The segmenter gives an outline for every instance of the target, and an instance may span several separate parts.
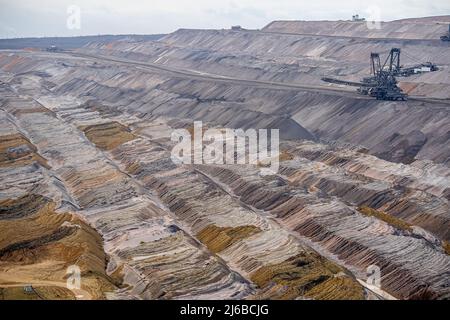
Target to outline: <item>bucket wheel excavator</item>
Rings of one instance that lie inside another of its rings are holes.
[[[381,64],[380,55],[377,53],[371,53],[370,58],[371,72],[371,76],[363,78],[361,82],[356,82],[325,77],[321,79],[323,81],[331,83],[358,87],[357,91],[359,94],[374,97],[379,100],[407,100],[407,95],[398,87],[395,75],[401,70],[400,61],[400,48],[392,48],[383,65]]]

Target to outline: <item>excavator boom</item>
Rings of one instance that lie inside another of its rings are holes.
[[[361,87],[376,87],[377,85],[373,83],[368,83],[349,81],[345,80],[333,79],[335,78],[322,77],[321,80],[327,82],[335,84],[339,84],[343,85]]]

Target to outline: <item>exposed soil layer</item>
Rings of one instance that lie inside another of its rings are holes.
[[[219,228],[214,225],[210,225],[205,228],[199,232],[196,236],[199,240],[207,246],[209,250],[215,253],[222,251],[238,241],[254,234],[261,231],[260,229],[254,226],[241,226],[234,228],[229,227],[227,228]]]
[[[252,280],[259,286],[264,288],[273,286],[277,287],[277,295],[272,296],[272,298],[283,299],[292,299],[301,296],[314,299],[340,299],[351,300],[355,299],[359,300],[364,298],[362,287],[357,283],[348,280],[348,278],[339,275],[340,268],[329,263],[322,264],[322,257],[312,253],[307,253],[292,257],[278,264],[266,266],[259,269],[252,274]],[[275,291],[272,287],[270,291]]]

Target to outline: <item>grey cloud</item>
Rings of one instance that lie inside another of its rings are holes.
[[[378,5],[381,9],[381,19],[388,20],[422,16],[450,14],[450,2],[446,0],[429,1],[425,0],[375,0],[369,1],[349,0],[343,1],[321,0],[308,1],[290,0],[234,0],[230,1],[202,0],[193,1],[188,5],[185,0],[157,0],[149,1],[129,0],[125,1],[113,0],[46,0],[36,1],[18,0],[12,1],[0,0],[0,37],[49,36],[67,36],[74,35],[131,33],[146,34],[171,32],[179,28],[224,28],[236,23],[248,28],[261,28],[272,20],[283,19],[321,20],[326,19],[347,19],[354,13],[362,14],[372,4]],[[66,28],[67,8],[70,4],[80,5],[82,12],[82,30],[70,30]]]

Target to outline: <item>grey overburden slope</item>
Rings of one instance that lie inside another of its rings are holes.
[[[366,39],[364,33],[354,40],[339,35],[340,22],[333,36],[270,33],[265,29],[285,26],[275,23],[260,31],[179,30],[157,41],[122,40],[92,43],[76,50],[57,53],[31,50],[0,51],[0,235],[0,283],[0,297],[11,297],[23,291],[23,286],[30,283],[42,297],[129,299],[450,299],[450,107],[447,93],[436,89],[449,87],[447,46],[428,38],[438,33],[424,21],[418,40],[405,40],[386,29],[388,40]],[[193,122],[201,120],[205,128],[280,128],[280,167],[276,175],[261,175],[260,164],[175,164],[170,157],[174,143],[170,138],[175,129],[193,130]],[[378,101],[343,88],[324,85],[319,78],[326,73],[358,78],[368,72],[366,59],[371,50],[388,49],[394,43],[406,50],[432,56],[441,70],[408,78],[412,98],[406,102]],[[79,262],[83,277],[81,290],[65,289],[65,267]],[[381,287],[367,284],[367,271],[380,267]],[[306,28],[308,22],[292,23]]]

